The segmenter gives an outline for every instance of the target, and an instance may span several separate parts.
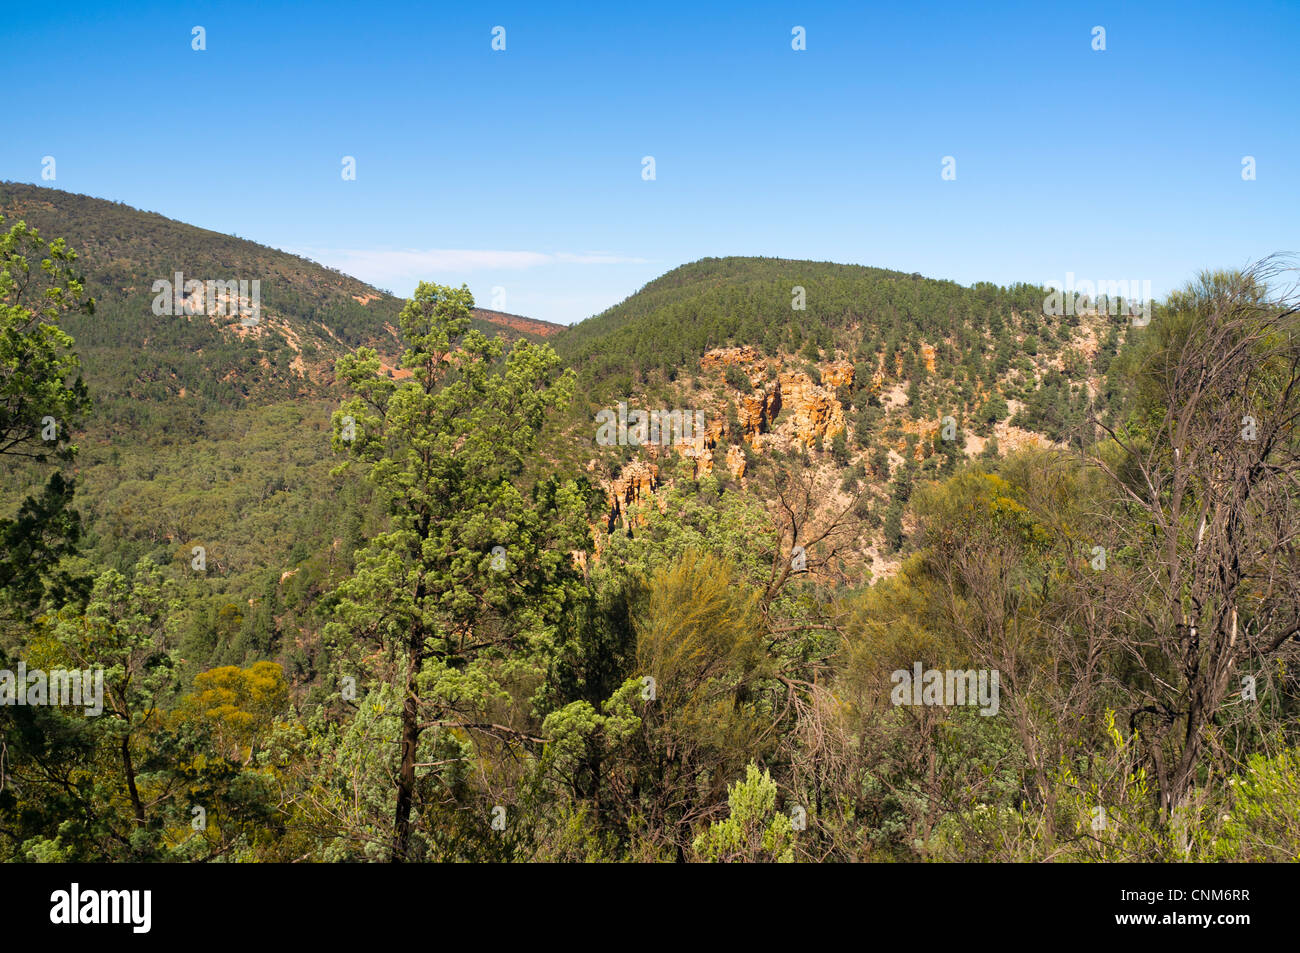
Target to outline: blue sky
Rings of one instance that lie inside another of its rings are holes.
[[[309,4],[15,4],[5,11],[5,81],[13,95],[0,151],[0,177],[107,198],[316,258],[404,296],[420,278],[470,286],[483,307],[503,287],[505,310],[568,324],[606,308],[672,267],[709,255],[755,254],[870,264],[959,281],[1150,280],[1158,297],[1204,267],[1238,266],[1276,251],[1300,251],[1296,223],[1300,192],[1300,3],[949,3],[525,4],[358,4],[322,0]],[[57,180],[41,183],[41,161],[55,156]],[[506,51],[492,51],[492,27],[506,27]],[[795,25],[806,28],[806,51],[790,49]],[[1255,157],[1257,179],[1242,180],[1242,156]],[[206,28],[206,51],[190,48],[195,25]],[[655,181],[642,180],[642,156],[655,157]],[[356,159],[356,181],[341,178],[343,156]],[[1094,26],[1105,27],[1106,51],[1092,50]],[[944,156],[955,158],[956,179],[940,178]]]

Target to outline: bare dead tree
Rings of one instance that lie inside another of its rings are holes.
[[[1124,552],[1097,592],[1112,620],[1117,649],[1132,660],[1135,701],[1127,716],[1155,770],[1160,810],[1167,819],[1186,806],[1204,766],[1209,734],[1243,670],[1273,658],[1300,630],[1300,329],[1294,295],[1267,291],[1287,270],[1273,258],[1240,273],[1205,274],[1186,291],[1172,297],[1164,317],[1144,333],[1153,335],[1135,379],[1137,408],[1123,425],[1094,420],[1109,438],[1090,459],[1117,492],[1116,511],[1125,515]]]
[[[778,544],[771,554],[771,571],[762,601],[765,607],[769,605],[793,575],[805,571],[841,581],[847,580],[841,558],[859,535],[863,519],[855,513],[859,500],[867,491],[862,488],[840,507],[831,502],[834,478],[820,475],[816,471],[800,469],[794,473],[778,469],[773,481],[774,509],[772,520]]]

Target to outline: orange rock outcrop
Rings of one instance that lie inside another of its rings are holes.
[[[782,404],[780,384],[776,382],[768,387],[748,395],[742,395],[737,402],[737,418],[740,424],[743,438],[750,441],[756,436],[769,430],[773,419],[780,411]]]
[[[609,491],[611,508],[608,525],[608,530],[612,531],[621,517],[625,516],[629,507],[638,502],[652,498],[654,491],[659,485],[659,469],[656,465],[639,460],[632,460],[624,467],[619,477],[612,479]]]
[[[739,479],[743,477],[746,469],[746,459],[745,454],[741,447],[734,445],[728,446],[726,457],[726,464],[728,469],[734,478]]]
[[[791,413],[796,438],[807,446],[814,446],[818,441],[847,429],[843,409],[834,393],[816,384],[804,372],[786,372],[779,375],[779,397],[782,409],[788,409]]]
[[[853,364],[847,361],[836,361],[830,363],[821,369],[821,374],[824,386],[835,388],[842,386],[852,388],[855,375],[855,368]]]
[[[736,364],[751,363],[757,359],[757,351],[754,347],[747,345],[742,346],[717,348],[707,351],[700,359],[701,371]]]

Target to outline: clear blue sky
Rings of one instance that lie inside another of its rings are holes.
[[[422,278],[470,286],[482,306],[503,286],[506,310],[568,324],[610,306],[671,267],[705,256],[756,254],[871,264],[955,280],[1146,279],[1159,297],[1203,267],[1241,265],[1275,251],[1300,251],[1300,3],[756,3],[491,4],[263,3],[8,4],[4,15],[7,121],[0,142],[0,178],[40,184],[42,156],[55,156],[58,188],[104,197],[310,256],[404,295]],[[1242,181],[1242,156],[1255,156],[1258,179]],[[206,28],[206,52],[190,49],[194,25]],[[806,27],[807,51],[790,49],[795,25]],[[356,181],[340,177],[345,154],[356,157]],[[1092,28],[1106,27],[1106,51],[1092,50]],[[941,180],[942,157],[956,159],[956,180]],[[506,51],[490,49],[496,25],[506,27]],[[640,176],[645,155],[656,157],[656,181]]]

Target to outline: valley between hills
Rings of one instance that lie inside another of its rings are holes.
[[[754,257],[705,258],[670,270],[612,308],[567,327],[475,306],[451,274],[404,300],[313,261],[104,200],[28,185],[0,183],[4,232],[21,221],[76,251],[48,272],[67,345],[42,337],[6,368],[6,432],[32,453],[8,456],[0,481],[0,647],[8,657],[106,668],[114,709],[107,720],[6,708],[10,780],[0,793],[0,849],[7,859],[625,860],[1278,859],[1272,836],[1296,817],[1296,671],[1300,354],[1295,311],[1265,293],[1265,272],[1205,274],[1134,323],[1119,302],[1048,317],[1043,286],[958,283],[859,265]],[[260,280],[258,319],[157,312],[154,282],[174,276]],[[916,709],[892,678],[920,659],[935,669],[1000,673],[1002,719],[948,699]],[[72,418],[48,455],[37,433],[52,393]],[[1222,781],[1245,773],[1279,780],[1284,806]],[[38,315],[10,286],[14,342]],[[677,438],[637,429],[652,413],[689,425]],[[1089,836],[1097,807],[1124,819],[1116,836]],[[213,819],[198,837],[187,837],[192,803]],[[1236,804],[1262,811],[1248,829],[1232,820]],[[1175,807],[1196,821],[1162,823]]]

